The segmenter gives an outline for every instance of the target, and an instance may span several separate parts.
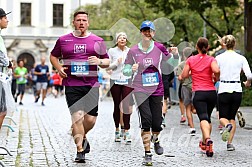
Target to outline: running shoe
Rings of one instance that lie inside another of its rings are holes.
[[[186,120],[185,116],[181,116],[180,124],[181,123],[185,123],[186,121]]]
[[[45,106],[44,102],[42,102],[41,105],[44,106]]]
[[[229,143],[231,144],[227,144],[227,151],[234,151],[235,150],[235,146],[234,148],[233,144]]]
[[[196,129],[194,128],[190,128],[189,130],[189,134],[193,136],[195,136],[196,132]]]
[[[223,126],[220,124],[219,123],[218,129],[221,130],[223,129]]]
[[[115,134],[115,142],[121,142],[120,132],[118,131],[116,131]]]
[[[243,116],[241,111],[237,111],[237,116],[239,123],[239,124],[242,129],[245,125],[245,120]]]
[[[150,153],[145,153],[144,160],[143,161],[143,165],[148,166],[152,166],[153,165],[152,162],[152,154]]]
[[[125,132],[124,135],[124,139],[126,142],[127,143],[131,143],[132,139],[131,140],[131,136],[129,132]]]
[[[202,151],[206,151],[206,144],[202,142],[202,139],[199,143],[199,146]]]
[[[23,105],[23,104],[20,100],[19,105]]]
[[[225,128],[222,133],[222,139],[225,143],[229,138],[230,136],[230,132],[232,129],[232,124],[227,124]]]
[[[213,155],[213,141],[212,140],[208,138],[207,140],[206,138],[206,154],[208,157],[212,157]]]
[[[154,143],[154,150],[156,154],[161,155],[163,154],[164,150],[162,146],[160,146],[160,141],[158,140],[157,139]]]
[[[85,163],[85,155],[84,151],[80,152],[77,152],[76,159],[75,157],[75,162],[80,163]]]
[[[84,150],[84,152],[85,154],[90,152],[90,145],[87,139],[83,139],[82,146],[82,147]]]
[[[35,100],[35,103],[37,103],[40,97],[41,96],[37,96]]]

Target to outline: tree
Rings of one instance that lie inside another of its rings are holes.
[[[244,18],[244,23],[245,35],[244,39],[245,47],[245,51],[248,52],[252,52],[252,39],[251,41],[252,37],[252,0],[245,0],[244,3],[244,9],[245,7],[244,13],[245,11]]]
[[[221,36],[228,34],[235,34],[241,31],[241,26],[243,21],[243,17],[241,17],[243,14],[243,5],[241,5],[240,0],[231,0],[227,1],[219,0],[183,0],[179,1],[171,0],[144,0],[152,7],[156,9],[155,12],[160,10],[164,12],[167,17],[171,17],[174,13],[178,13],[177,11],[181,12],[180,16],[187,18],[191,15],[196,14],[206,23],[208,32],[207,36],[210,41],[216,41],[216,37],[212,35],[215,33]],[[195,29],[191,31],[189,26],[185,26],[186,24],[186,19],[181,20],[179,16],[179,18],[175,18],[180,21],[173,21],[177,23],[180,22],[179,26],[184,32],[185,38],[191,33],[195,33]],[[184,12],[187,10],[189,12]],[[197,19],[197,17],[194,18]],[[192,39],[195,40],[197,39]]]
[[[158,12],[154,13],[151,8],[146,7],[149,5],[143,0],[120,0],[122,1],[114,0],[102,1],[101,5],[90,5],[82,6],[75,10],[83,9],[89,13],[90,23],[89,30],[96,30],[95,33],[100,36],[109,41],[115,37],[115,32],[125,31],[130,39],[130,45],[138,42],[140,33],[139,32],[139,27],[142,21],[147,20],[155,20],[156,18],[164,16],[163,12]],[[112,43],[107,46],[111,47]],[[105,34],[104,36],[100,34]]]

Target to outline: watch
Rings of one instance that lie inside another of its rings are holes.
[[[100,58],[100,62],[99,65],[102,65],[103,63],[103,62]]]

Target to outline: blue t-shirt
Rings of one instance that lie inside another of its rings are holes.
[[[48,74],[49,71],[49,67],[47,65],[41,66],[43,65],[37,65],[35,69],[36,72],[40,72],[44,73],[41,75],[37,75],[37,82],[47,82],[48,80],[47,72]]]

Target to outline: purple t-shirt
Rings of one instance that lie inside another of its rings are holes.
[[[62,80],[62,85],[67,86],[86,86],[99,87],[98,77],[97,70],[97,65],[89,65],[87,61],[88,61],[88,57],[92,56],[96,56],[101,59],[109,58],[107,54],[106,47],[103,39],[91,33],[85,37],[76,37],[71,33],[60,37],[57,41],[52,51],[51,50],[51,55],[62,59],[64,64],[63,66],[69,68],[64,71],[67,73],[67,77]]]
[[[133,76],[133,80],[132,87],[134,88],[134,92],[141,92],[149,94],[155,96],[163,96],[164,92],[163,85],[163,83],[161,75],[161,62],[162,60],[166,60],[170,58],[169,54],[162,44],[158,43],[159,42],[154,42],[154,46],[152,50],[147,53],[142,52],[139,48],[138,45],[133,46],[129,51],[127,57],[125,61],[125,64],[130,64],[132,65],[138,62],[139,66],[137,73]]]

